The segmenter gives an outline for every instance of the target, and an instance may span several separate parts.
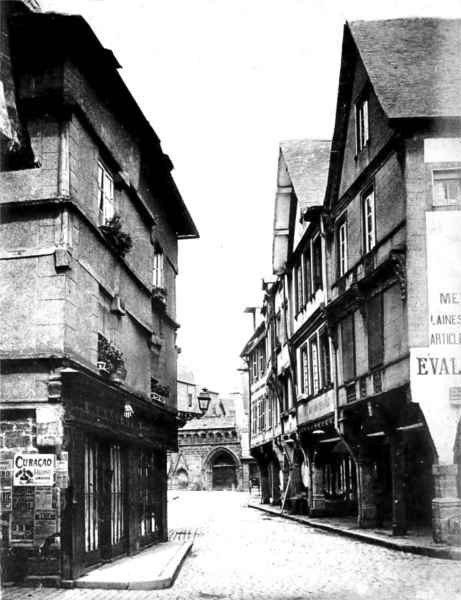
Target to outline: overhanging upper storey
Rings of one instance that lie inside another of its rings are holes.
[[[157,198],[162,207],[163,212],[179,239],[200,237],[198,232],[171,174],[174,165],[162,149],[159,138],[140,108],[118,72],[121,67],[111,51],[103,47],[86,21],[80,15],[67,15],[55,13],[30,13],[14,15],[11,24],[11,45],[14,56],[19,101],[22,111],[32,114],[44,111],[62,116],[71,113],[77,113],[86,123],[118,169],[126,174],[125,184],[139,192],[141,187],[149,188]],[[97,117],[94,108],[97,104],[108,118],[123,133],[132,151],[123,153],[107,131],[109,127]]]

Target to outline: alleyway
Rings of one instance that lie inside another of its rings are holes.
[[[422,598],[442,600],[461,600],[461,570],[459,562],[429,558],[393,551],[330,534],[254,510],[247,508],[248,494],[227,492],[170,492],[169,508],[171,538],[176,539],[194,539],[194,545],[172,589],[159,591],[73,590],[42,590],[11,588],[4,590],[3,600],[142,600],[146,599],[181,600],[235,600],[300,600],[305,598],[346,600],[359,598],[412,600]]]

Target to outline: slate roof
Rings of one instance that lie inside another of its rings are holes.
[[[461,115],[461,19],[408,18],[404,19],[373,21],[356,21],[347,23],[382,107],[389,118],[450,117]]]
[[[191,385],[196,385],[195,380],[194,374],[192,370],[186,367],[184,367],[178,364],[177,369],[177,380],[178,382],[187,384],[193,386]]]
[[[280,147],[300,206],[302,210],[309,206],[322,205],[324,198],[328,172],[331,141],[308,139],[301,139],[299,140],[288,140],[280,142]]]
[[[236,421],[235,416],[227,416],[225,417],[203,417],[200,419],[195,419],[188,421],[184,427],[178,430],[182,432],[188,430],[210,430],[226,428],[234,428],[236,425]]]

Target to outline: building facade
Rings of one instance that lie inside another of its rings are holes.
[[[2,139],[1,206],[1,385],[2,545],[7,581],[69,580],[83,575],[87,569],[120,555],[133,555],[145,546],[167,540],[167,452],[177,449],[175,278],[177,274],[178,240],[199,236],[171,175],[172,163],[162,151],[159,140],[118,74],[119,65],[112,53],[103,47],[82,17],[40,12],[34,3],[2,2],[2,59],[1,130]]]
[[[197,408],[198,416],[185,419],[185,424],[178,430],[178,451],[169,455],[169,489],[197,491],[242,491],[244,479],[243,473],[241,428],[236,415],[235,399],[219,397],[219,393],[208,391],[211,399],[207,412],[202,416]],[[193,375],[190,371],[182,374],[182,382],[178,381],[178,385],[184,385],[184,379],[191,385]],[[189,397],[183,398],[185,406],[178,405],[179,414],[185,414],[185,409],[189,407]]]
[[[460,20],[404,19],[390,21],[349,23],[344,30],[336,119],[330,155],[310,153],[301,158],[307,170],[301,174],[304,184],[296,184],[296,164],[290,168],[290,148],[281,144],[287,173],[279,168],[274,237],[274,290],[285,289],[278,305],[287,312],[287,359],[277,363],[272,376],[281,383],[288,369],[292,380],[293,404],[288,393],[288,415],[293,405],[297,430],[283,450],[293,482],[300,481],[297,472],[301,460],[307,465],[309,511],[313,514],[355,515],[360,527],[388,526],[396,536],[421,527],[431,527],[436,542],[460,545],[460,473],[461,356],[459,351],[460,321],[455,308],[460,298],[454,290],[461,280],[458,257],[461,243],[461,159],[459,42]],[[259,387],[253,385],[251,403],[257,436],[250,438],[255,458],[259,456],[265,420],[273,410],[258,399]],[[266,323],[244,349],[252,362],[257,345],[271,335],[270,323],[277,320],[277,305],[274,313],[266,313]],[[272,435],[286,436],[286,403],[280,401],[281,419],[272,425]],[[313,188],[312,172],[319,174],[328,162],[327,175]],[[310,201],[303,204],[304,186],[310,186]],[[263,492],[264,503],[271,498]]]

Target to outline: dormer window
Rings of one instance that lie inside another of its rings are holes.
[[[114,215],[114,190],[113,179],[103,164],[99,161],[98,166],[98,208],[99,206],[98,221],[98,225],[105,225]]]
[[[357,151],[358,155],[366,145],[368,141],[369,137],[368,112],[368,100],[365,99],[356,104],[356,133]]]

